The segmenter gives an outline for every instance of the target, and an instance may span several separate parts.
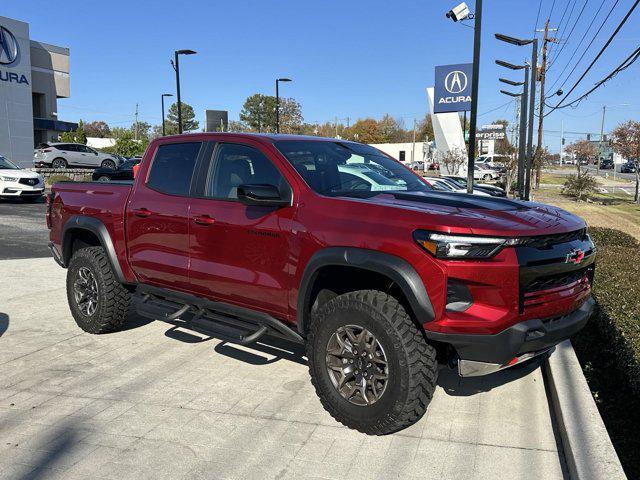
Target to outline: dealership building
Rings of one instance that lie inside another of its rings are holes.
[[[31,40],[29,34],[29,25],[24,22],[0,16],[0,154],[22,166],[30,166],[33,161],[33,148],[39,143],[56,140],[61,132],[77,129],[77,124],[58,120],[57,99],[70,97],[69,58],[69,49]]]

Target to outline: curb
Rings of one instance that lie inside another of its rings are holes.
[[[627,478],[612,444],[603,421],[600,415],[570,341],[566,340],[557,346],[554,352],[543,364],[543,374],[549,385],[550,403],[555,415],[570,478],[574,480],[593,480],[605,478],[609,480],[622,480]]]

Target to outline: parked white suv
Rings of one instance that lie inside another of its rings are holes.
[[[43,177],[36,173],[22,169],[17,166],[4,157],[0,155],[0,197],[5,198],[20,198],[29,201],[34,201],[38,199],[42,196],[45,187]]]
[[[40,144],[34,152],[34,165],[37,167],[49,167],[63,169],[70,167],[84,167],[95,168],[99,167],[115,169],[122,161],[115,155],[99,152],[83,144],[69,143],[47,143]]]
[[[498,180],[502,175],[496,170],[488,166],[485,166],[482,164],[474,166],[474,179],[477,180],[489,181],[494,180]]]

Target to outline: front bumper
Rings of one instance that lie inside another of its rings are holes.
[[[458,368],[460,376],[478,376],[488,374],[520,363],[538,355],[544,354],[556,345],[570,337],[582,329],[587,322],[593,311],[595,303],[592,297],[588,297],[586,301],[576,310],[566,315],[545,320],[535,319],[518,323],[494,335],[456,334],[428,332],[429,338],[441,342],[451,344],[455,349],[458,356]]]
[[[31,187],[24,188],[22,186],[18,187],[5,187],[0,190],[0,197],[27,197],[29,198],[42,196],[44,193],[44,187],[30,188]]]

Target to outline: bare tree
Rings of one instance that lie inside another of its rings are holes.
[[[467,160],[466,152],[463,149],[455,148],[446,152],[442,155],[440,163],[444,166],[444,172],[450,175],[459,175],[461,170],[462,166],[466,164]]]
[[[636,182],[635,189],[635,202],[640,204],[640,122],[636,121],[628,121],[617,126],[612,132],[613,146],[614,150],[627,160],[633,160],[635,167],[635,177]]]

